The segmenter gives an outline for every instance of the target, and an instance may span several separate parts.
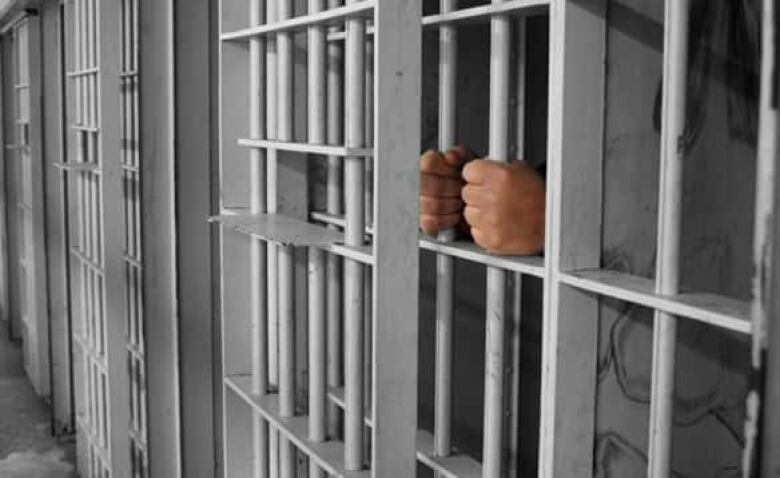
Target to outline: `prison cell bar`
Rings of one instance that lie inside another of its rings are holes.
[[[520,410],[520,382],[521,378],[520,359],[521,337],[520,332],[522,316],[522,286],[523,278],[521,273],[513,272],[511,276],[511,305],[510,314],[511,320],[509,333],[507,335],[507,347],[511,355],[509,378],[510,382],[506,395],[507,407],[511,425],[506,428],[506,433],[509,451],[507,465],[507,473],[511,476],[518,475],[520,440],[519,418]],[[522,17],[516,21],[517,43],[516,72],[517,76],[516,99],[516,133],[515,158],[523,160],[528,160],[525,156],[525,112],[526,76],[526,18]]]
[[[436,254],[436,331],[434,405],[434,454],[443,457],[449,456],[451,449],[452,360],[452,341],[454,286],[454,258],[445,254]],[[439,35],[439,149],[443,151],[454,146],[456,133],[457,67],[458,40],[456,27],[449,25],[441,25]],[[441,0],[440,7],[442,13],[450,12],[456,8],[455,0]],[[455,238],[455,229],[439,232],[438,241],[449,242]]]
[[[105,417],[105,412],[99,409],[105,405],[105,388],[99,385],[100,377],[107,373],[109,365],[104,354],[103,323],[106,319],[103,307],[102,295],[105,291],[105,268],[100,252],[100,224],[97,217],[100,213],[97,203],[100,196],[97,191],[100,169],[77,171],[76,176],[78,195],[78,244],[75,256],[81,259],[80,271],[81,307],[84,336],[75,340],[82,350],[84,388],[78,398],[82,407],[87,406],[87,418],[78,420],[90,459],[81,455],[81,462],[87,465],[87,474],[95,475],[109,470],[111,463]],[[97,134],[96,102],[90,99],[96,92],[92,86],[100,71],[93,51],[96,47],[93,36],[95,18],[91,16],[89,3],[82,0],[74,2],[73,20],[75,24],[73,41],[75,70],[90,73],[72,77],[76,94],[74,124],[94,127],[91,131],[75,131],[78,149],[77,154],[87,154],[76,160],[87,162],[95,159],[95,150],[92,136]]]
[[[364,117],[365,121],[364,132],[365,136],[364,144],[367,148],[372,150],[372,154],[364,157],[364,224],[369,227],[373,224],[374,206],[374,172],[375,168],[373,151],[374,137],[374,54],[373,39],[365,34],[365,59],[364,64],[365,70],[364,77],[365,85],[364,96],[365,100],[364,109]],[[373,354],[372,350],[373,340],[373,278],[370,267],[364,266],[364,285],[363,370],[364,408],[371,411],[373,407],[372,392],[372,366]],[[364,434],[368,438],[364,440],[364,460],[370,460],[371,450],[370,429],[364,426]],[[368,22],[366,22],[366,32],[368,27]]]
[[[279,334],[278,279],[278,246],[270,242],[266,244],[267,254],[267,323],[269,382],[269,387],[273,389],[278,387],[279,381],[278,340]],[[269,35],[266,40],[266,138],[273,140],[278,140],[278,61],[277,40],[274,35]],[[278,212],[277,170],[278,164],[278,152],[274,149],[268,149],[266,155],[266,189],[267,201],[266,206],[268,214],[274,214]],[[279,443],[280,437],[277,430],[269,430],[269,477],[274,478],[279,477]],[[266,23],[278,22],[279,17],[279,5],[277,1],[272,0],[266,2]]]
[[[267,326],[269,317],[266,310],[267,274],[266,262],[268,253],[264,241],[250,237],[250,281],[251,299],[250,310],[252,325],[252,357],[251,361],[252,377],[252,393],[263,396],[268,390],[268,379],[269,371]],[[250,39],[249,66],[250,115],[249,133],[252,138],[262,138],[265,134],[265,121],[263,81],[265,74],[264,39],[256,37]],[[250,211],[254,214],[264,213],[266,209],[266,184],[265,163],[262,150],[254,148],[250,150]],[[269,464],[268,450],[269,430],[267,422],[257,411],[253,409],[253,464],[255,476],[267,476]],[[250,22],[253,26],[261,24],[265,12],[260,0],[250,0]]]
[[[665,5],[665,28],[663,82],[663,95],[659,205],[658,247],[656,271],[656,293],[668,295],[677,294],[679,287],[679,256],[682,186],[682,163],[686,151],[682,142],[685,125],[689,2],[685,0],[666,0]],[[674,379],[677,319],[668,313],[656,311],[654,316],[652,376],[648,465],[648,476],[656,478],[667,477],[670,473],[672,422],[674,403]]]
[[[293,417],[295,410],[295,342],[294,331],[295,317],[294,251],[292,245],[278,245],[277,249],[278,259],[278,321],[279,333],[277,350],[279,355],[279,400],[281,417]],[[278,109],[277,118],[278,138],[282,141],[293,141],[293,46],[291,33],[282,31],[277,34],[277,83]],[[295,471],[295,453],[292,443],[285,437],[279,436],[279,475],[283,478],[291,478]],[[292,2],[281,0],[277,6],[278,21],[284,21],[292,17]],[[270,177],[271,181],[278,182],[278,177]]]
[[[344,320],[345,342],[345,417],[344,433],[345,449],[345,469],[350,470],[360,470],[363,466],[364,426],[363,351],[364,275],[363,264],[349,259],[344,263],[345,281]],[[346,19],[345,72],[345,143],[347,147],[363,147],[365,139],[365,97],[365,20],[351,17]],[[346,220],[344,238],[347,246],[359,246],[363,244],[365,227],[364,196],[365,165],[362,157],[345,157],[345,192]],[[346,5],[353,6],[360,2],[356,0],[347,0]]]
[[[321,249],[310,247],[308,254],[308,284],[309,298],[308,303],[309,351],[308,355],[309,391],[308,401],[309,419],[309,439],[314,442],[324,442],[326,435],[326,406],[327,376],[325,278],[325,256]],[[308,122],[309,143],[323,145],[326,141],[326,97],[327,93],[326,74],[326,47],[324,26],[310,26],[308,33],[308,97],[309,101]],[[325,471],[313,460],[309,460],[309,477],[314,478],[325,478]],[[308,0],[308,14],[315,14],[323,10],[325,0]]]
[[[485,391],[483,441],[483,476],[487,478],[495,478],[500,476],[502,471],[503,409],[505,326],[505,305],[506,271],[488,267],[487,276],[485,375]],[[489,157],[495,161],[506,161],[508,150],[509,61],[511,35],[509,17],[502,15],[491,16],[490,102],[489,137]],[[493,4],[503,3],[503,0],[493,0]]]
[[[342,260],[337,254],[329,254],[327,268],[327,323],[328,387],[334,388],[342,386],[343,380],[342,355],[342,316],[343,290],[342,286],[343,274]],[[343,125],[344,117],[342,80],[343,56],[343,45],[330,42],[327,47],[327,141],[330,145],[343,144]],[[334,215],[342,215],[342,189],[343,161],[341,157],[329,156],[327,174],[327,211]],[[339,408],[334,404],[329,402],[327,419],[328,434],[332,440],[339,434]],[[328,0],[328,9],[335,9],[341,4],[340,0]],[[337,29],[333,26],[330,30]]]
[[[765,374],[765,382],[749,392],[746,401],[745,443],[742,467],[743,476],[770,476],[780,470],[780,463],[776,451],[780,441],[777,400],[779,393],[776,370],[779,342],[777,312],[778,297],[772,297],[772,287],[776,287],[778,275],[778,223],[775,212],[777,203],[778,113],[775,96],[777,87],[776,62],[777,7],[775,0],[764,0],[762,5],[760,94],[757,156],[753,254],[754,272],[752,287],[751,320],[754,333],[752,343],[751,364],[756,375]]]
[[[543,274],[539,258],[495,258],[486,253],[477,251],[460,244],[454,244],[448,247],[442,240],[436,241],[422,238],[420,242],[421,247],[439,252],[449,260],[453,256],[460,257],[488,265],[493,265],[497,267],[539,275]],[[440,413],[444,410],[439,399],[444,394],[438,394],[448,386],[444,385],[446,373],[442,373],[439,364],[443,364],[441,352],[445,350],[441,345],[441,336],[437,339],[436,406],[436,418],[441,417]],[[513,300],[513,312],[514,326],[512,330],[513,335],[510,341],[514,357],[519,360],[519,334],[519,327],[518,323],[519,317],[519,281],[516,279]],[[440,134],[446,134],[446,122],[455,120],[452,114],[444,111],[443,95],[440,101]],[[463,18],[470,18],[474,16],[490,15],[494,9],[503,12],[508,10],[502,5],[493,5],[487,8],[480,8],[478,12],[470,13]],[[332,224],[343,226],[344,222],[340,218],[330,215],[319,213],[313,213],[313,218]],[[421,449],[417,456],[433,468],[443,467],[442,473],[448,473],[446,466],[434,460],[429,460]],[[512,397],[507,397],[514,401],[510,405],[516,411],[511,415],[517,417],[518,398],[515,384],[520,378],[515,375],[513,384]],[[432,444],[434,455],[446,456],[442,451],[435,439]],[[440,73],[441,89],[448,89],[446,73]],[[522,144],[523,118],[518,121],[518,141]],[[447,21],[428,22],[432,25],[438,25],[452,27],[452,23]],[[440,71],[444,71],[443,67],[445,63],[446,50],[442,47]],[[441,269],[437,267],[437,289],[443,282],[441,278]],[[441,150],[452,145],[453,139],[441,144]],[[521,81],[518,87],[518,95],[524,94],[524,85]],[[518,106],[518,114],[522,116],[523,112],[522,101]],[[518,438],[508,430],[511,439],[515,444]],[[518,21],[521,26],[519,30],[524,31],[524,19],[522,18]],[[331,35],[328,40],[340,39],[340,37]],[[442,15],[446,15],[446,6],[442,6]],[[521,61],[518,65],[522,73],[524,65]],[[436,311],[443,311],[438,302]],[[437,423],[434,429],[438,432],[440,428]],[[372,233],[371,228],[367,227],[367,232]],[[440,420],[438,423],[445,423],[445,426],[450,425]],[[445,449],[449,455],[449,445]],[[503,389],[499,396],[503,398]],[[518,5],[513,5],[513,8],[518,8]],[[513,368],[515,374],[519,372]],[[514,462],[509,465],[515,467]],[[437,301],[441,298],[439,293]],[[455,94],[453,89],[450,94]],[[519,279],[519,273],[515,277]]]
[[[125,252],[124,257],[127,298],[125,303],[130,331],[127,341],[128,359],[130,365],[131,395],[131,417],[130,430],[132,472],[137,476],[148,476],[146,398],[144,323],[142,292],[142,268],[141,231],[140,166],[138,158],[138,57],[138,0],[121,0],[122,30],[122,61],[120,79],[122,102],[122,151],[121,170],[125,187],[124,196]]]

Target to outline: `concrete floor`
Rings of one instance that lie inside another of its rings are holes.
[[[36,396],[24,373],[21,344],[9,341],[7,323],[0,320],[0,478],[71,478],[76,476],[74,462],[74,446],[72,438],[59,439],[51,435],[49,405],[42,399]]]

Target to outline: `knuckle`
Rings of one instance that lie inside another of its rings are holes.
[[[511,173],[509,169],[505,167],[498,167],[494,173],[494,178],[496,185],[501,186],[506,186],[510,183],[511,177]]]

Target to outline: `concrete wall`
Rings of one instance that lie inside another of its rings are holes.
[[[682,251],[682,287],[713,292],[748,301],[750,288],[755,174],[755,127],[757,98],[750,86],[757,72],[756,55],[758,38],[756,11],[759,2],[693,2],[688,112],[689,152],[684,168]],[[653,278],[654,274],[659,152],[658,110],[662,69],[663,6],[661,1],[637,0],[612,0],[609,11],[607,107],[605,145],[603,251],[604,267]],[[675,417],[673,469],[680,476],[736,476],[741,462],[742,431],[749,353],[747,340],[690,322],[681,322],[678,342]],[[645,472],[651,359],[652,311],[605,300],[602,308],[597,419],[597,469],[599,476],[639,476]],[[744,35],[728,36],[728,26],[744,25]]]

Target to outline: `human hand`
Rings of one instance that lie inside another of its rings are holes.
[[[492,253],[502,255],[530,255],[540,253],[544,245],[545,207],[545,184],[543,178],[524,161],[513,161],[509,163],[501,163],[489,160],[475,160],[466,165],[463,171],[463,177],[467,183],[462,190],[462,199],[465,204],[464,217],[470,227],[471,235],[476,243]]]
[[[441,231],[454,227],[462,221],[464,204],[461,199],[461,192],[464,182],[461,176],[462,165],[471,159],[473,155],[467,148],[460,146],[455,146],[443,154],[437,151],[429,150],[422,154],[420,158],[420,216],[419,221],[421,230],[427,234],[435,234]]]

